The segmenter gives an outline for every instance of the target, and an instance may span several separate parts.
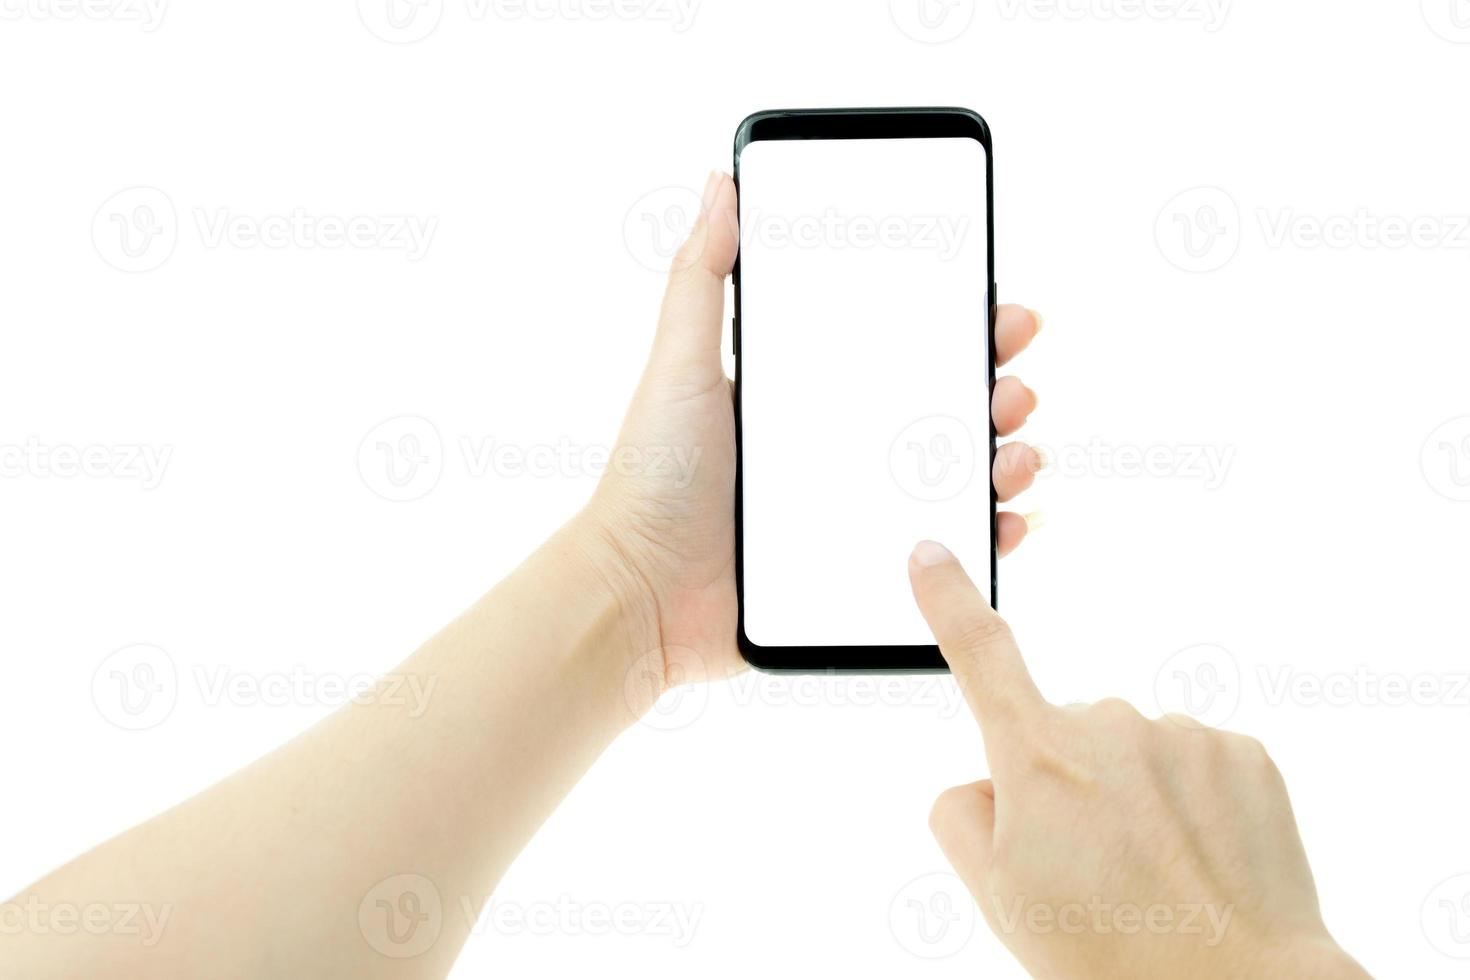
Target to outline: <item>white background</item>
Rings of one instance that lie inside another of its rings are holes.
[[[925,31],[910,0],[702,2],[682,32],[668,18],[476,17],[464,0],[430,3],[401,45],[375,37],[351,3],[173,4],[153,31],[125,20],[64,19],[37,0],[6,0],[0,36],[6,150],[0,187],[0,444],[173,448],[162,483],[146,491],[133,476],[65,477],[28,463],[0,478],[0,725],[6,772],[0,835],[0,891],[13,892],[77,852],[227,774],[330,710],[301,696],[284,706],[206,702],[195,672],[332,677],[388,668],[516,563],[586,498],[594,479],[567,463],[552,477],[479,470],[463,444],[606,446],[644,358],[662,285],[643,214],[677,219],[711,166],[727,166],[734,125],[752,109],[801,105],[964,104],[983,112],[995,132],[997,276],[1002,296],[1045,311],[1046,332],[1015,368],[1042,396],[1027,435],[1059,458],[1023,509],[1045,508],[1050,523],[1001,567],[1006,609],[1041,687],[1056,701],[1124,695],[1151,712],[1178,705],[1177,671],[1214,682],[1194,692],[1206,716],[1263,738],[1287,776],[1331,928],[1375,972],[1424,978],[1463,977],[1466,954],[1436,903],[1470,891],[1469,864],[1465,616],[1470,544],[1467,297],[1470,29],[1456,29],[1449,2],[1236,4],[1207,24],[1198,5],[1159,4],[1131,19],[1099,0],[1065,8],[959,0]],[[969,911],[919,941],[908,901],[934,906],[946,866],[924,825],[935,792],[984,773],[973,722],[924,700],[852,706],[853,684],[811,687],[749,676],[736,686],[695,694],[615,744],[505,878],[503,901],[699,908],[699,929],[682,949],[668,935],[483,934],[471,941],[456,976],[791,976],[818,969],[859,976],[1021,976]],[[229,213],[244,227],[300,208],[306,216],[438,219],[427,253],[212,239],[200,230]],[[165,650],[180,678],[174,710],[152,729],[122,731],[92,701],[92,676],[111,651],[141,642]],[[162,191],[178,222],[134,273],[93,219],[116,192],[141,185]],[[1371,679],[1428,677],[1430,704],[1404,706],[1373,695],[1276,697],[1279,676],[1331,681],[1363,669]],[[395,487],[371,447],[411,435],[427,463]],[[1389,247],[1357,214],[1381,222],[1428,218],[1418,243]],[[1119,476],[1129,454],[1159,448],[1150,475]],[[1330,246],[1310,237],[1324,223],[1347,233]]]

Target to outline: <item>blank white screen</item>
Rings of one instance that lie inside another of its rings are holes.
[[[912,600],[906,560],[915,543],[929,537],[953,549],[988,595],[990,558],[988,284],[985,148],[976,139],[767,140],[750,143],[740,153],[741,347],[745,626],[748,639],[759,646],[914,645],[934,642]]]

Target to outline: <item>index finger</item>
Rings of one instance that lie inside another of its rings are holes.
[[[937,542],[923,541],[913,551],[908,565],[914,596],[982,730],[992,762],[1001,744],[1010,742],[1009,736],[1045,703],[1029,673],[1008,625],[990,606],[953,554]]]

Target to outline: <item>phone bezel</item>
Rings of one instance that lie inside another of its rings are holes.
[[[997,305],[994,266],[993,157],[990,129],[984,119],[973,110],[951,107],[911,107],[903,108],[874,108],[767,110],[749,115],[738,127],[734,142],[734,180],[739,190],[741,152],[752,142],[781,139],[974,138],[985,150],[985,178],[988,304],[988,355],[985,367],[987,390],[993,392],[995,380],[995,325]],[[937,645],[809,646],[773,647],[754,644],[745,633],[743,506],[743,440],[740,337],[741,331],[741,265],[738,253],[733,272],[734,309],[732,346],[735,364],[734,402],[736,446],[735,509],[736,578],[738,605],[737,643],[742,657],[760,670],[813,673],[826,672],[941,672],[948,669]],[[986,477],[990,490],[990,593],[993,606],[997,598],[996,493],[990,473],[996,453],[996,432],[991,419]]]

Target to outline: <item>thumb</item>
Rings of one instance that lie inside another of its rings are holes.
[[[732,178],[718,170],[709,175],[702,197],[701,212],[690,235],[678,251],[670,273],[649,368],[662,380],[707,387],[725,378],[720,353],[726,278],[732,270],[738,247],[737,193]]]
[[[938,843],[958,875],[978,901],[985,892],[991,864],[995,817],[995,804],[993,784],[989,779],[948,789],[938,797],[930,813],[930,827]]]

